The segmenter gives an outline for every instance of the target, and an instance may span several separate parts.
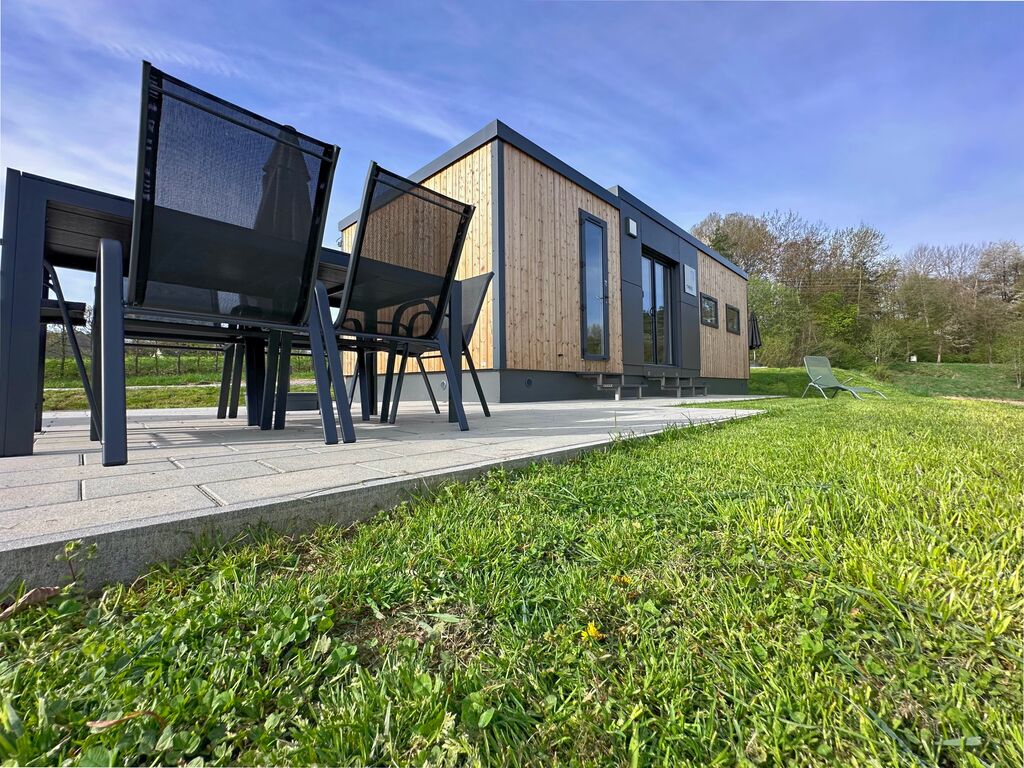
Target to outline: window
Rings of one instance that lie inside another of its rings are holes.
[[[608,336],[607,233],[607,226],[604,221],[580,209],[580,260],[581,282],[581,328],[582,358],[587,359],[607,359],[609,343]]]
[[[728,332],[739,335],[741,331],[740,328],[740,312],[738,308],[727,304],[726,307],[726,328]]]
[[[673,321],[671,299],[672,267],[645,250],[641,259],[644,363],[660,365],[671,365],[673,361],[672,338]]]
[[[700,322],[704,325],[716,328],[719,328],[718,309],[718,300],[705,294],[700,293]]]

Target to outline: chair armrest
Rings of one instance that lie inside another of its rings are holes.
[[[414,323],[420,315],[431,316],[434,312],[427,310],[422,310],[410,316],[406,322],[402,324],[407,333],[411,333]]]
[[[436,310],[436,306],[428,299],[415,299],[404,303],[397,308],[393,317],[392,324],[392,336],[398,335],[398,329],[402,325],[401,320],[403,315],[407,310],[424,304],[427,308],[416,313],[411,317],[415,318],[420,314],[433,314]]]

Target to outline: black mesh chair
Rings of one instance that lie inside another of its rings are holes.
[[[462,332],[463,354],[471,375],[485,417],[490,417],[490,413],[479,377],[469,347],[489,287],[494,275],[492,271],[460,281],[462,296],[462,316],[461,320]],[[441,413],[422,360],[439,357],[437,351],[425,346],[410,342],[401,347],[402,358],[388,416],[389,423],[395,423],[408,361],[412,357],[416,362],[435,413]],[[446,337],[448,333],[448,317],[442,324],[441,334]],[[389,368],[387,374],[389,378],[393,375],[393,368]]]
[[[127,462],[123,351],[125,320],[210,325],[222,329],[261,329],[269,342],[269,369],[273,369],[277,351],[289,343],[291,332],[309,333],[311,345],[321,351],[314,358],[326,442],[338,442],[325,365],[320,315],[314,310],[316,271],[338,148],[313,139],[197,89],[146,64],[143,71],[139,160],[126,298],[122,292],[123,258],[119,242],[108,240],[101,242],[97,317],[100,322],[101,417],[104,465]]]
[[[364,418],[368,418],[365,351],[387,351],[391,362],[401,346],[411,343],[436,351],[443,361],[460,428],[469,429],[462,405],[459,370],[453,366],[443,322],[474,206],[453,199],[390,172],[372,163],[368,172],[360,214],[335,329],[344,348],[358,351]],[[389,388],[386,382],[382,412],[386,413]]]

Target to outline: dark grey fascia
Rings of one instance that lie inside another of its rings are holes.
[[[499,120],[494,120],[472,135],[408,176],[412,180],[419,183],[430,177],[494,139],[499,139],[515,147],[537,161],[570,180],[615,208],[619,209],[619,200],[616,194],[606,189],[528,139]],[[339,220],[339,230],[344,229],[359,220],[357,210]]]
[[[724,266],[745,279],[749,279],[747,272],[700,240],[621,187],[613,186],[609,190],[618,197],[702,251]]]

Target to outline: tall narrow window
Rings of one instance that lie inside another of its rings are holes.
[[[581,320],[582,356],[586,359],[608,359],[608,335],[607,231],[607,226],[604,221],[581,210],[580,217]]]

